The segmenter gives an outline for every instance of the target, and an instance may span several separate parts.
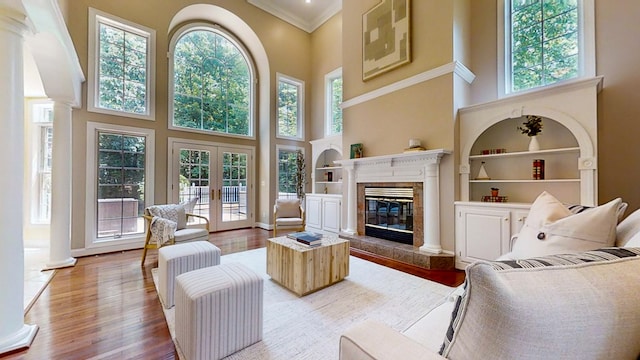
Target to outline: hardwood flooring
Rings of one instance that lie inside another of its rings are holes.
[[[169,333],[151,275],[151,269],[157,266],[157,251],[150,251],[144,267],[139,266],[142,250],[129,251],[79,258],[75,267],[57,270],[52,280],[25,316],[25,324],[38,324],[39,330],[31,347],[6,354],[2,358],[12,359],[176,359],[177,355]],[[262,247],[273,232],[260,229],[244,229],[210,234],[210,240],[220,248],[223,255]],[[351,254],[419,276],[454,286],[462,282],[465,273],[458,271],[434,271],[416,269],[382,258],[363,253]]]

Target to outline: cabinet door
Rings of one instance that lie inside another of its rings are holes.
[[[508,251],[503,247],[509,243],[510,233],[510,212],[506,210],[495,210],[466,208],[462,208],[457,211],[457,217],[456,221],[458,224],[456,237],[457,255],[465,262],[472,262],[478,260],[494,260],[499,257],[502,253]]]
[[[336,233],[340,232],[340,215],[341,203],[339,199],[323,199],[322,214],[322,226],[323,230],[324,230]]]
[[[311,196],[307,196],[306,201],[306,214],[305,212],[306,220],[306,226],[317,229],[321,229],[322,225],[322,198],[318,197]]]

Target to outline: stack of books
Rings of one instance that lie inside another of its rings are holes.
[[[483,196],[482,198],[482,202],[508,202],[508,197],[506,196]]]
[[[305,232],[301,232],[291,233],[286,236],[298,242],[298,243],[312,247],[320,246],[322,241],[322,234],[312,233],[314,232],[303,231]]]
[[[545,178],[545,160],[543,159],[534,159],[533,162],[533,179],[536,180],[544,180]]]

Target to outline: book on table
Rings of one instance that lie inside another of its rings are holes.
[[[291,233],[286,236],[301,243],[308,245],[319,245],[322,240],[322,234],[315,233],[306,231],[302,232]]]

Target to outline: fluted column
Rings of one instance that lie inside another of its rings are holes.
[[[347,227],[343,232],[353,235],[357,235],[357,192],[355,175],[354,166],[353,164],[348,164],[343,167],[343,170],[346,170],[348,178],[347,209]]]
[[[71,200],[72,178],[71,168],[72,140],[72,111],[70,103],[59,101],[54,101],[53,141],[52,146],[52,194],[50,234],[50,248],[49,261],[46,266],[47,269],[61,268],[75,265],[76,259],[71,256]]]
[[[420,250],[438,254],[443,252],[440,242],[439,189],[439,168],[438,163],[425,165],[425,177],[423,187],[424,206],[423,211],[424,244],[419,248]]]
[[[24,110],[23,47],[24,15],[14,9],[8,8],[4,5],[0,5],[0,130],[0,168],[5,172],[0,178],[0,228],[2,235],[0,246],[0,354],[21,348],[30,346],[37,331],[37,325],[24,325],[24,256],[23,233],[23,216],[24,140]]]

